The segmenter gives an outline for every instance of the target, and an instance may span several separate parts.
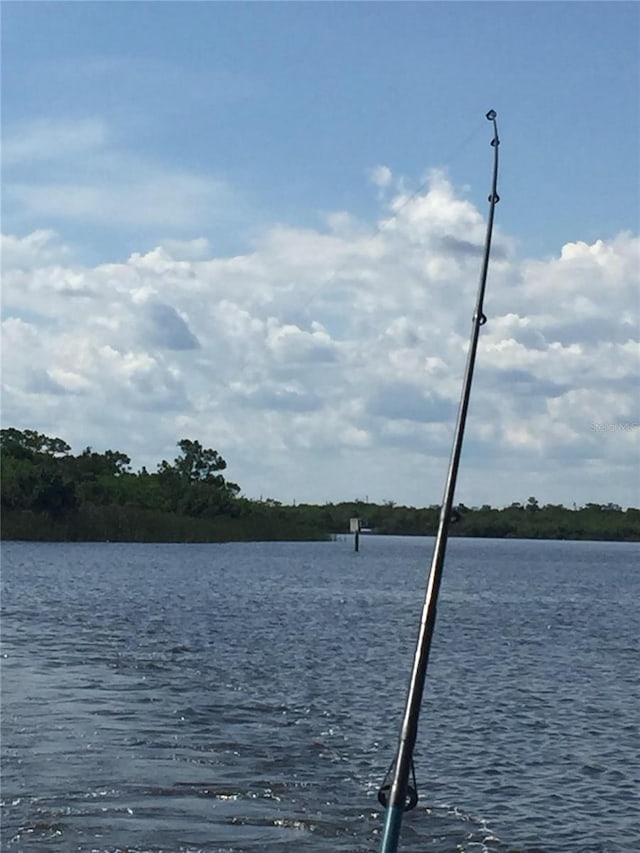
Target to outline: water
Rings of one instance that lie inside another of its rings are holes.
[[[2,849],[8,851],[215,851],[219,853],[376,852],[382,823],[375,793],[394,751],[431,547],[430,540],[364,537],[357,555],[350,542],[192,545],[5,543],[3,548]],[[637,544],[454,540],[449,547],[416,757],[421,804],[404,819],[402,850],[412,853],[516,853],[614,853],[640,850],[639,649],[640,548]]]

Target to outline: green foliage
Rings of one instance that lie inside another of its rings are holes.
[[[52,438],[32,430],[21,431],[14,428],[0,430],[0,445],[3,454],[7,454],[16,458],[31,459],[38,455],[42,455],[55,457],[70,453],[71,447],[59,438]]]
[[[217,451],[205,448],[197,441],[182,439],[177,445],[180,451],[173,463],[163,460],[153,475],[144,469],[135,474],[130,471],[130,457],[118,451],[95,452],[89,446],[76,456],[71,455],[69,446],[60,439],[53,439],[30,430],[9,429],[1,431],[3,538],[66,540],[157,541],[217,541],[263,539],[323,539],[327,533],[291,511],[240,498],[240,487],[223,476],[227,463]]]
[[[200,482],[220,484],[224,483],[224,479],[217,472],[226,469],[226,461],[213,449],[204,449],[198,441],[184,439],[177,443],[182,453],[175,460],[173,468],[183,478],[190,482]],[[163,461],[162,466],[166,466],[167,463]]]
[[[118,451],[94,452],[90,446],[74,457],[67,443],[32,430],[1,430],[3,538],[66,540],[159,541],[200,541],[318,539],[348,531],[350,517],[360,517],[363,526],[378,534],[434,535],[438,526],[440,506],[421,508],[398,506],[390,499],[378,505],[358,500],[334,504],[286,506],[273,499],[253,501],[240,496],[240,486],[224,478],[227,463],[217,451],[205,448],[197,441],[185,439],[178,442],[179,453],[172,463],[162,460],[155,473],[130,471],[130,457]],[[486,504],[475,510],[460,504],[450,531],[452,536],[625,540],[640,541],[640,510],[588,503],[579,510],[551,504],[542,507],[533,495],[524,503],[516,502],[500,510]]]
[[[457,520],[450,525],[449,533],[454,537],[569,539],[615,540],[640,541],[640,510],[631,508],[625,511],[613,504],[602,505],[588,504],[582,509],[575,511],[560,505],[540,506],[536,498],[529,498],[525,505],[518,502],[502,509],[494,508],[486,504],[476,510],[460,504],[457,508]],[[293,509],[308,523],[334,534],[343,534],[349,530],[349,518],[359,517],[363,527],[377,534],[412,535],[436,535],[440,512],[440,506],[421,508],[398,506],[388,501],[381,505],[355,501],[335,504],[329,503],[323,506],[299,505]],[[292,508],[282,507],[283,512]]]
[[[64,471],[64,461],[71,448],[60,439],[47,437],[31,430],[23,431],[8,429],[0,432],[0,446],[2,450],[2,488],[1,501],[3,509],[31,509],[57,517],[76,507],[78,502],[74,482]]]
[[[214,519],[190,517],[159,511],[127,506],[99,506],[84,504],[75,511],[54,519],[49,514],[30,511],[13,511],[3,513],[3,539],[58,541],[195,542],[316,540],[326,538],[326,535],[296,520],[274,519],[259,512],[235,517],[219,516]]]

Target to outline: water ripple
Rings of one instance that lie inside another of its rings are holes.
[[[378,849],[382,819],[376,800],[377,788],[392,757],[421,602],[429,545],[425,540],[365,538],[358,556],[345,543],[191,546],[6,543],[3,549],[2,677],[3,851],[163,851],[372,853]],[[421,802],[403,824],[403,852],[414,853],[629,853],[640,849],[638,683],[639,636],[637,545],[474,541],[452,541],[443,587],[416,756]]]

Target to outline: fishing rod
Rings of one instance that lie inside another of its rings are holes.
[[[494,149],[492,187],[488,200],[490,204],[486,230],[483,259],[470,341],[449,466],[439,520],[406,702],[396,755],[383,781],[378,797],[386,809],[380,853],[395,853],[398,849],[403,813],[417,805],[418,799],[413,757],[430,648],[435,624],[437,600],[442,573],[450,525],[454,519],[453,501],[464,435],[480,329],[487,322],[483,307],[492,237],[495,207],[499,200],[497,191],[499,138],[495,110],[490,110],[485,116],[493,125],[493,137],[490,143]]]

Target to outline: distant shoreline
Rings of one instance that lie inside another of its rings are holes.
[[[45,541],[208,542],[253,541],[322,541],[346,533],[356,521],[372,535],[434,535],[438,527],[441,506],[416,507],[397,505],[391,500],[378,504],[357,500],[335,503],[286,505],[272,498],[253,500],[243,496],[239,485],[225,478],[227,463],[215,449],[203,447],[197,440],[183,439],[176,444],[179,452],[172,463],[162,459],[155,472],[131,472],[129,456],[119,451],[94,452],[89,446],[77,456],[63,439],[28,430],[8,429],[1,430],[2,468],[1,490],[2,506],[2,540]],[[449,533],[450,537],[535,539],[544,540],[640,541],[640,509],[592,503],[570,509],[560,504],[542,504],[532,495],[523,503],[515,502],[499,509],[491,506],[469,507],[460,502],[453,510]]]
[[[313,542],[329,542],[336,541],[336,535],[319,539],[296,539],[292,538],[274,539],[261,538],[251,539],[189,540],[172,540],[160,539],[140,540],[122,539],[118,540],[106,539],[36,539],[0,537],[0,545],[10,543],[74,544],[125,544],[190,545],[209,544],[213,545],[234,544],[241,544]],[[563,538],[555,537],[551,538],[506,536],[501,537],[491,536],[469,536],[450,537],[454,539],[462,539],[502,541],[557,542],[580,542],[630,544],[637,544],[640,540],[636,539],[603,539],[567,537]],[[419,534],[372,534],[376,538],[389,538],[394,537],[435,539],[435,535]],[[351,533],[337,534],[338,539],[351,539]]]
[[[326,541],[353,537],[342,519],[359,516],[353,503],[324,506],[302,505],[298,507],[264,506],[241,517],[220,516],[213,519],[194,518],[130,507],[83,507],[58,517],[29,510],[2,512],[1,541],[127,543],[193,543]],[[623,510],[527,510],[510,508],[506,510],[465,510],[450,530],[450,538],[550,541],[640,542],[640,510]],[[361,535],[363,539],[388,536],[431,537],[436,533],[438,509],[434,507],[425,509],[368,505],[369,518],[376,513],[378,522]],[[572,516],[578,522],[572,530],[566,522],[565,514]]]

